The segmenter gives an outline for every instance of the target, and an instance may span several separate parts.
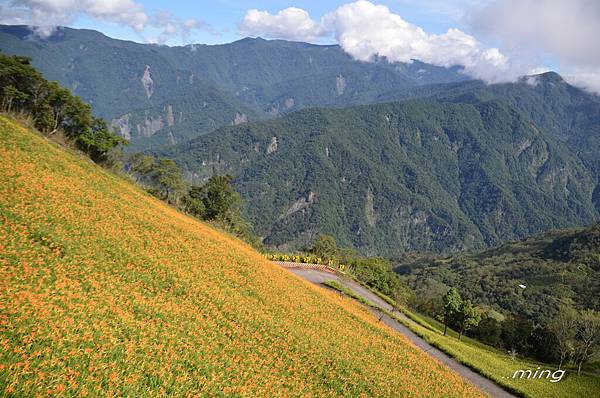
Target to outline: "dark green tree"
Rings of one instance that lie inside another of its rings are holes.
[[[240,213],[241,197],[233,188],[231,184],[233,179],[232,175],[225,175],[219,176],[218,175],[210,178],[206,184],[202,188],[202,197],[205,207],[205,219],[209,220],[226,221],[230,222],[237,218]]]
[[[184,211],[189,214],[201,219],[205,219],[205,209],[203,187],[196,185],[192,185],[189,190],[187,195],[183,199]]]
[[[110,132],[106,123],[103,119],[93,118],[93,121],[91,125],[87,127],[83,127],[80,133],[76,137],[76,142],[79,148],[86,152],[95,162],[105,162],[109,154],[116,147],[122,145],[126,145],[127,141],[123,138],[115,134]]]
[[[473,333],[476,338],[481,341],[487,344],[491,345],[495,347],[503,347],[502,343],[501,334],[501,323],[496,319],[492,317],[487,316],[483,316],[481,320],[477,326],[473,329]]]
[[[333,236],[324,234],[320,234],[316,238],[310,251],[312,253],[318,257],[325,259],[332,259],[336,257],[338,253],[337,243]]]

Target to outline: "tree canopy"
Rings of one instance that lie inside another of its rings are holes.
[[[60,131],[80,149],[89,155],[91,159],[97,162],[106,161],[108,155],[115,147],[128,143],[123,138],[110,131],[105,121],[93,115],[91,106],[55,82],[47,81],[30,63],[28,58],[20,56],[7,56],[0,53],[0,103],[4,112],[17,112],[26,114],[31,116],[35,127],[43,133],[50,135]]]

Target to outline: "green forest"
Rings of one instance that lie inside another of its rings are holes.
[[[579,320],[596,322],[600,308],[600,225],[596,224],[589,227],[579,229],[559,230],[518,241],[508,243],[486,251],[462,253],[450,256],[414,255],[393,261],[394,267],[415,294],[411,305],[419,311],[441,320],[445,318],[448,292],[452,289],[466,300],[470,300],[479,310],[481,318],[477,325],[471,328],[468,334],[485,343],[544,361],[555,363],[571,360],[579,365],[589,359],[581,340],[587,326],[578,324]],[[559,322],[568,323],[568,328]],[[570,331],[565,335],[561,334],[566,330]]]

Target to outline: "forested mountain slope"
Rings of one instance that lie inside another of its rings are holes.
[[[445,103],[431,100],[381,104],[338,109],[306,109],[272,121],[224,128],[158,154],[176,159],[188,171],[190,178],[202,178],[217,173],[233,173],[237,187],[246,199],[247,212],[258,234],[265,238],[265,242],[283,248],[298,248],[310,242],[318,232],[333,234],[342,245],[352,245],[368,253],[396,254],[409,250],[440,251],[480,248],[554,228],[585,224],[599,217],[592,199],[597,185],[597,175],[579,156],[552,133],[539,127],[523,113],[500,100]]]
[[[444,102],[463,103],[475,103],[494,99],[504,101],[528,117],[540,128],[545,130],[574,149],[586,153],[598,150],[600,143],[600,97],[594,94],[568,84],[561,76],[554,72],[547,72],[542,74],[522,77],[518,82],[487,85],[480,81],[471,81],[443,84],[435,84],[411,88],[400,92],[393,90],[379,97],[379,101],[403,100],[409,98],[426,98]]]

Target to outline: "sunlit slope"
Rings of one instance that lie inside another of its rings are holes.
[[[69,153],[0,116],[0,395],[28,396],[41,395],[144,396],[185,395],[262,396],[439,396],[473,397],[482,394],[379,323],[363,309],[331,293],[325,293],[263,259],[249,247],[160,203],[125,181],[111,175],[86,160]]]

